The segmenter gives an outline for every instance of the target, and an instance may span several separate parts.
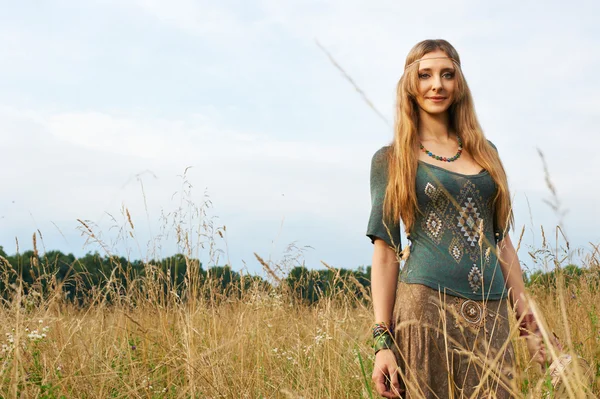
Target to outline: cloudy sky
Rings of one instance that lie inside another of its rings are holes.
[[[534,268],[527,251],[541,245],[540,225],[551,238],[560,217],[543,201],[550,197],[537,147],[545,154],[551,178],[566,214],[563,222],[572,247],[589,251],[590,243],[600,243],[598,196],[600,88],[600,27],[597,22],[600,8],[598,1],[546,1],[543,7],[532,1],[481,2],[473,1],[428,2],[333,0],[220,0],[108,0],[19,2],[0,0],[0,183],[0,244],[8,253],[31,248],[32,233],[41,232],[44,247],[78,254],[103,250],[98,242],[87,242],[76,219],[85,220],[109,252],[136,258],[169,255],[178,250],[174,221],[188,231],[204,232],[203,221],[227,227],[223,240],[213,230],[216,248],[223,251],[219,263],[230,262],[235,270],[261,271],[253,252],[273,261],[290,263],[304,259],[309,267],[320,267],[321,260],[333,266],[353,268],[371,263],[372,245],[364,234],[369,211],[369,170],[372,154],[392,139],[391,129],[372,111],[316,44],[321,43],[390,121],[393,117],[394,87],[401,74],[405,56],[415,43],[426,38],[447,38],[458,50],[485,134],[498,146],[515,199],[517,233],[525,226],[526,232],[520,258]],[[192,241],[194,253],[210,264],[210,245],[196,246],[203,236]],[[201,219],[192,213],[209,199],[212,206]],[[130,212],[134,230],[125,223],[124,208]],[[285,252],[292,242],[298,249]]]

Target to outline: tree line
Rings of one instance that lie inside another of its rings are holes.
[[[34,251],[26,251],[20,254],[8,255],[0,245],[0,296],[6,299],[19,285],[25,294],[33,292],[54,292],[59,288],[65,300],[83,305],[100,292],[109,288],[108,299],[126,295],[134,289],[152,291],[157,295],[173,295],[182,299],[190,294],[190,287],[195,286],[211,287],[211,293],[227,296],[241,295],[252,287],[271,288],[275,285],[280,288],[284,287],[298,299],[308,303],[314,303],[325,297],[331,297],[341,293],[349,295],[360,301],[370,300],[370,266],[351,269],[314,269],[296,265],[288,274],[275,282],[256,275],[251,276],[242,274],[232,269],[229,265],[212,267],[205,269],[199,260],[177,254],[158,260],[144,261],[115,256],[104,256],[97,253],[88,253],[80,258],[54,250],[41,255]],[[579,283],[583,277],[591,290],[598,290],[600,283],[600,269],[580,268],[574,265],[546,272],[523,273],[526,286],[553,290],[560,280],[566,285]]]

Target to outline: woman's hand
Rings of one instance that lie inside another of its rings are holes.
[[[520,321],[520,335],[525,337],[527,347],[533,362],[539,363],[544,370],[550,362],[551,359],[544,343],[543,336],[537,322],[532,314],[526,314],[523,318],[519,317]]]
[[[395,398],[401,398],[404,393],[404,390],[400,390],[399,377],[397,362],[392,350],[388,349],[384,349],[377,352],[372,377],[377,393],[386,398],[394,399]]]
[[[543,339],[542,335],[539,329],[535,332],[529,334],[525,336],[526,342],[527,347],[532,360],[533,361],[540,364],[542,367],[542,369],[547,369],[546,368],[551,361],[549,354],[546,349]]]

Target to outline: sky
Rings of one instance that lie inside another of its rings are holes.
[[[513,241],[525,230],[519,255],[527,268],[539,267],[528,253],[542,246],[541,226],[552,248],[556,247],[556,224],[562,223],[574,257],[582,257],[600,242],[598,198],[600,87],[600,27],[597,23],[600,7],[598,1],[548,2],[519,1],[493,2],[468,1],[246,0],[233,1],[177,0],[109,0],[22,2],[0,0],[0,244],[9,254],[30,249],[35,232],[39,251],[56,249],[80,256],[90,251],[145,260],[187,250],[207,266],[227,263],[240,272],[263,273],[255,254],[284,269],[304,263],[308,268],[369,266],[373,246],[365,234],[370,208],[369,171],[372,153],[392,140],[392,129],[368,105],[317,44],[328,51],[389,122],[393,119],[395,86],[402,73],[405,57],[412,46],[423,39],[445,38],[458,50],[484,134],[496,145],[506,169],[514,201],[516,225]],[[563,217],[547,203],[551,198],[538,148],[543,152]]]

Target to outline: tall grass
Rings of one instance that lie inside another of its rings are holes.
[[[214,278],[199,279],[196,257],[202,248],[208,248],[206,258],[215,266],[220,254],[216,240],[225,237],[226,229],[215,226],[207,215],[205,203],[199,207],[186,200],[180,208],[164,218],[175,233],[170,235],[188,255],[188,272],[182,287],[169,287],[169,268],[147,261],[145,274],[121,286],[109,277],[103,285],[96,287],[83,305],[65,299],[60,282],[51,273],[42,275],[27,287],[20,280],[1,293],[0,323],[0,397],[7,398],[326,398],[375,397],[370,378],[373,362],[370,335],[373,314],[368,291],[355,279],[337,274],[331,290],[310,306],[295,295],[296,290],[285,283],[286,261],[295,257],[287,253],[282,262],[259,259],[273,284],[266,285],[246,275],[241,283],[224,289]],[[584,260],[585,274],[566,282],[561,271],[566,258],[544,240],[542,247],[529,253],[541,267],[556,269],[556,289],[550,289],[545,285],[532,285],[529,291],[543,320],[549,345],[554,332],[565,345],[563,352],[553,351],[554,357],[570,352],[574,360],[580,355],[589,365],[574,373],[572,366],[562,373],[559,385],[536,364],[531,364],[523,342],[515,336],[511,337],[517,356],[515,397],[598,397],[600,393],[600,308],[598,288],[599,255],[595,248]],[[102,243],[92,224],[82,221],[82,227],[94,244],[110,253],[110,245]],[[0,279],[4,281],[19,267],[2,258]],[[131,239],[136,236],[131,214],[126,210],[122,227]],[[55,270],[50,260],[41,255],[35,259],[40,270]],[[72,284],[85,281],[85,272],[67,277]],[[360,300],[351,294],[358,290],[364,292]]]

